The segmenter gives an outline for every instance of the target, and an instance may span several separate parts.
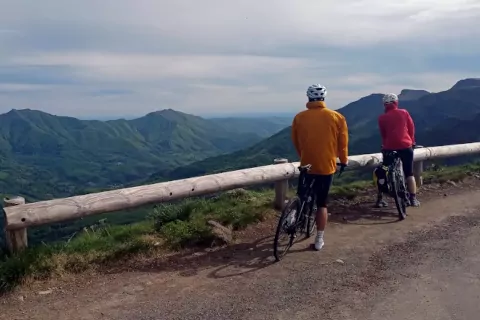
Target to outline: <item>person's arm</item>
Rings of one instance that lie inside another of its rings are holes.
[[[291,136],[293,144],[296,150],[299,157],[301,157],[301,155],[299,139],[297,131],[297,124],[296,122],[297,118],[295,117],[292,123],[291,132]]]
[[[386,129],[384,124],[382,120],[382,119],[381,115],[378,119],[378,124],[381,137],[382,141],[382,149],[385,144],[386,136]]]
[[[414,145],[416,144],[415,137],[415,128],[413,120],[410,115],[408,111],[405,111],[407,118],[407,127],[408,133],[412,141],[413,146]]]
[[[338,145],[337,155],[341,163],[346,165],[348,162],[348,128],[346,120],[344,116],[340,114],[338,130],[339,128],[337,145]]]

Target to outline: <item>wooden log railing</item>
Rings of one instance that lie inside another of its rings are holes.
[[[13,235],[26,234],[26,228],[77,219],[87,216],[138,207],[149,204],[165,202],[196,196],[200,196],[234,189],[268,183],[275,183],[276,197],[274,202],[277,208],[282,208],[284,203],[289,179],[298,176],[298,162],[290,163],[285,159],[277,159],[273,165],[264,166],[185,179],[102,192],[32,203],[4,207],[6,232]],[[414,158],[416,162],[415,173],[417,180],[421,184],[422,162],[426,160],[473,154],[480,153],[480,143],[462,144],[424,148],[415,150]],[[381,161],[381,153],[357,155],[349,157],[348,169],[353,169],[378,165]],[[26,247],[26,241],[11,241],[11,251],[19,251]]]
[[[28,243],[27,231],[27,228],[17,229],[11,230],[5,229],[5,240],[7,249],[9,252],[13,252],[18,251],[26,247]],[[25,204],[25,199],[22,197],[16,196],[18,197],[4,198],[3,201],[3,206],[8,207],[20,205]],[[5,227],[6,229],[6,222]]]

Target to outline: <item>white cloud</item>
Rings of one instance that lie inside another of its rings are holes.
[[[477,0],[406,0],[402,1],[386,0],[303,0],[299,2],[288,0],[244,0],[233,3],[221,0],[179,0],[175,1],[161,0],[126,0],[104,1],[88,0],[72,2],[57,0],[35,1],[5,1],[0,16],[5,23],[15,25],[36,22],[54,22],[117,26],[152,29],[159,34],[173,35],[196,43],[220,42],[265,45],[279,41],[290,40],[327,42],[345,45],[366,45],[380,41],[394,42],[400,40],[410,39],[414,35],[443,37],[437,31],[453,21],[460,22],[464,21],[475,22],[480,11],[480,6]],[[466,32],[475,32],[474,27]]]
[[[170,78],[205,78],[228,79],[255,75],[280,73],[306,67],[306,61],[295,58],[285,58],[239,55],[219,56],[206,55],[202,56],[196,55],[175,55],[115,54],[96,52],[87,52],[83,53],[78,52],[74,53],[50,54],[44,55],[38,54],[26,57],[15,57],[11,60],[14,65],[59,66],[67,66],[75,69],[86,77],[99,77],[111,80],[129,81],[136,80],[152,80]]]
[[[464,59],[480,54],[480,29],[475,27],[480,16],[480,2],[476,0],[322,0],[264,0],[260,1],[182,0],[102,0],[65,1],[61,0],[30,0],[18,1],[0,0],[0,112],[9,106],[37,108],[60,114],[139,114],[162,108],[173,108],[196,113],[226,111],[285,111],[303,108],[305,86],[319,82],[329,87],[329,104],[335,108],[373,92],[398,92],[405,87],[440,91],[448,88],[461,78],[479,76],[480,64],[467,65]],[[41,72],[60,73],[62,77],[76,83],[50,84]],[[36,83],[29,83],[28,67]],[[130,94],[115,94],[123,90]]]
[[[0,92],[13,92],[11,93],[18,92],[28,92],[42,90],[47,90],[52,89],[52,86],[46,85],[35,85],[31,84],[15,83],[0,83]]]

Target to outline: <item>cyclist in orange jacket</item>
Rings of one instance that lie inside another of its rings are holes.
[[[327,108],[324,101],[327,93],[326,87],[316,84],[309,87],[307,91],[308,101],[306,105],[307,109],[297,114],[294,119],[292,125],[292,140],[299,157],[302,166],[310,164],[312,166],[310,171],[306,176],[307,181],[315,178],[315,183],[313,187],[316,194],[316,200],[317,210],[316,214],[317,234],[315,242],[315,249],[320,250],[324,245],[323,235],[328,220],[327,205],[327,200],[334,173],[336,172],[337,166],[337,156],[340,160],[342,169],[347,165],[348,159],[348,133],[347,124],[344,116],[337,112]]]
[[[412,118],[407,110],[398,108],[398,96],[392,93],[384,94],[383,101],[385,112],[377,118],[382,141],[382,153],[385,154],[384,151],[396,151],[399,155],[402,162],[404,177],[405,175],[408,190],[410,195],[410,205],[416,207],[420,206],[420,203],[416,197],[416,184],[413,172],[413,165],[414,153],[413,149],[415,145],[415,127]],[[377,202],[377,207],[387,206],[380,192]],[[383,163],[388,166],[391,162],[384,156]]]

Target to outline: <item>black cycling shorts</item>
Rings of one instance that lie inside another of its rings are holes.
[[[333,175],[334,174],[330,175],[305,174],[305,183],[303,187],[307,187],[311,185],[312,179],[315,179],[312,189],[313,189],[313,193],[316,197],[316,202],[317,208],[326,208],[327,206],[329,190],[333,181]],[[302,194],[306,190],[302,189],[302,181],[299,181],[300,193],[298,194]]]
[[[405,177],[409,177],[414,175],[413,172],[414,152],[413,148],[405,148],[407,149],[393,150],[384,150],[382,151],[383,155],[383,164],[387,166],[391,164],[394,160],[387,157],[385,157],[385,152],[392,151],[396,151],[398,154],[402,162],[403,171]]]

